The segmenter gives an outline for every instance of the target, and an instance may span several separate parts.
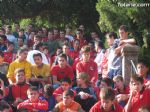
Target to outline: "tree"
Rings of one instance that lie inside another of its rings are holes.
[[[100,16],[99,21],[99,25],[102,31],[115,31],[117,32],[120,25],[125,24],[129,27],[130,33],[132,37],[135,37],[138,43],[138,45],[142,46],[143,44],[143,36],[145,32],[143,31],[149,31],[150,26],[149,22],[150,18],[149,12],[150,13],[150,2],[145,0],[125,0],[98,0],[98,2],[96,6],[97,10],[98,11]],[[145,7],[144,8],[144,3],[149,3],[149,5],[145,5]],[[141,6],[135,6],[136,5],[142,5],[143,3],[143,7]],[[123,5],[125,4],[126,6]],[[131,5],[135,5],[133,6]]]
[[[66,25],[75,26],[77,27],[80,24],[84,24],[86,28],[91,29],[93,29],[99,31],[99,28],[97,24],[99,15],[95,8],[95,7],[97,0],[1,0],[0,3],[0,19],[4,21],[1,22],[5,23],[7,20],[12,21],[19,21],[26,18],[30,18],[33,22],[39,24],[37,25],[42,25],[46,23],[50,25],[50,26],[54,26],[65,27]]]

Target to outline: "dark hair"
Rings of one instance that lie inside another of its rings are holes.
[[[149,64],[147,60],[145,59],[139,59],[137,63],[138,64],[142,64],[149,68]]]
[[[63,29],[61,29],[60,32],[62,32],[66,33],[67,32]]]
[[[43,43],[41,42],[37,44],[36,44],[34,49],[36,50],[40,50],[38,49],[43,46]]]
[[[104,45],[102,41],[100,39],[99,41],[95,41],[95,44],[102,48],[104,48]]]
[[[7,42],[7,46],[13,45],[14,47],[14,43],[9,41]]]
[[[35,53],[34,55],[33,53],[33,58],[38,57],[42,58],[42,54],[40,53]]]
[[[112,36],[115,40],[117,38],[117,34],[115,32],[111,32],[107,34],[109,38],[112,38]]]
[[[38,88],[35,86],[30,86],[27,91],[27,94],[32,91],[35,91],[39,93]]]
[[[23,28],[18,31],[20,32],[24,32],[24,29]]]
[[[143,59],[138,59],[137,66],[139,64],[143,64],[147,69],[148,67],[148,71],[146,75],[148,75],[150,72],[150,64],[148,60],[147,59],[147,58]]]
[[[23,68],[17,68],[15,71],[15,75],[18,73],[23,72],[25,75],[25,69]]]
[[[3,97],[4,93],[2,89],[1,88],[0,91],[0,95],[2,95]]]
[[[125,30],[123,31],[128,32],[128,29],[126,25],[121,25],[119,28],[119,30]]]
[[[61,79],[61,83],[64,82],[66,82],[70,84],[72,83],[71,79],[68,77],[63,78]]]
[[[133,76],[132,74],[130,80],[132,84],[133,79],[135,81],[141,82],[139,83],[143,84],[144,82],[144,81],[143,77],[138,75],[139,74],[134,74]]]
[[[113,90],[110,88],[102,88],[100,92],[100,98],[103,99],[108,100],[112,100],[112,102],[115,98],[115,95],[114,90]]]
[[[67,58],[66,54],[62,53],[58,55],[58,58],[65,58],[63,59],[67,60]]]
[[[53,30],[49,29],[51,30],[48,30],[48,34],[49,32],[53,34],[54,33]]]
[[[63,95],[72,97],[73,99],[74,95],[74,92],[71,90],[66,90],[68,91],[64,91],[63,94]]]
[[[107,77],[103,78],[102,78],[101,82],[103,82],[107,84],[107,86],[112,87],[113,83],[112,79],[111,79]]]
[[[83,33],[83,31],[82,30],[78,28],[77,31],[79,31],[82,35]]]
[[[48,84],[47,83],[44,87],[44,93],[48,96],[52,96],[54,91],[54,89],[52,85]]]
[[[1,50],[0,52],[0,56],[3,57],[4,57],[4,54]]]
[[[7,37],[4,35],[0,35],[0,38],[4,40],[7,40]]]

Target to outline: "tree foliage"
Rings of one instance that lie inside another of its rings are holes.
[[[149,43],[150,45],[150,26],[149,22],[150,18],[150,1],[146,0],[98,0],[97,5],[96,3],[96,8],[100,16],[99,18],[99,22],[98,23],[100,28],[103,32],[108,31],[113,31],[118,32],[118,29],[120,25],[124,24],[128,26],[129,27],[130,35],[136,39],[139,46],[141,46],[141,54],[139,54],[143,57],[146,57],[150,59],[150,54],[149,52],[150,48]],[[145,3],[147,3],[147,5],[143,6],[134,6],[140,4],[141,5]],[[133,5],[131,4],[136,4],[133,6],[129,6],[129,5]],[[123,5],[124,2],[126,6]]]
[[[131,35],[131,36],[135,37],[138,42],[138,43],[141,47],[143,45],[142,40],[143,42],[143,37],[146,31],[147,34],[150,30],[150,26],[149,22],[150,18],[150,6],[146,6],[145,7],[131,6],[121,6],[119,5],[125,3],[127,4],[132,3],[136,4],[141,3],[149,3],[149,5],[150,5],[150,2],[146,0],[110,0],[98,0],[98,2],[96,6],[97,10],[99,13],[100,14],[99,23],[98,23],[102,31],[115,31],[117,32],[119,26],[123,24],[126,24],[129,28]]]
[[[35,23],[39,26],[43,25],[48,26],[58,26],[63,27],[67,25],[74,26],[78,26],[79,24],[83,24],[88,28],[99,30],[97,24],[99,15],[95,8],[95,7],[97,0],[1,0],[0,3],[0,20],[4,20],[1,22],[6,23],[7,20],[11,21],[19,21],[23,19],[29,18]]]

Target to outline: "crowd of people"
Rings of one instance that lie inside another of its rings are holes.
[[[15,23],[13,31],[11,25],[3,25],[0,29],[0,112],[150,112],[150,73],[150,68],[147,61],[139,59],[137,65],[136,64],[137,73],[131,75],[129,85],[125,85],[122,73],[122,60],[121,51],[126,44],[136,45],[136,40],[133,38],[129,38],[128,33],[128,27],[125,25],[121,25],[118,29],[118,35],[114,32],[107,32],[104,38],[100,37],[96,31],[91,31],[90,35],[86,35],[86,30],[83,24],[76,29],[75,34],[72,33],[71,28],[67,26],[66,29],[60,29],[56,28],[48,29],[44,27],[37,29],[33,24],[29,24],[26,29],[21,29],[19,23]],[[104,40],[105,40],[109,48],[104,48]]]

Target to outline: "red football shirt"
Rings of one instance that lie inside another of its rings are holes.
[[[90,62],[79,61],[81,62],[77,63],[76,67],[77,73],[85,72],[86,73],[89,75],[91,82],[96,82],[98,78],[98,71],[97,64],[92,60],[88,61]]]
[[[100,101],[96,103],[90,110],[90,112],[105,112],[101,105],[101,102]],[[111,112],[122,112],[122,107],[117,103],[116,103],[112,106],[114,107]]]
[[[138,109],[144,106],[146,106],[150,105],[150,89],[145,89],[143,92],[139,93],[137,93],[134,97],[133,95],[131,108],[130,112],[138,112]]]
[[[4,62],[10,63],[16,59],[16,54],[15,54],[11,52],[4,52]]]
[[[70,51],[69,56],[74,60],[77,58],[79,58],[79,51]]]
[[[52,67],[51,70],[51,74],[57,77],[58,82],[59,81],[63,78],[68,77],[72,80],[73,80],[74,76],[72,68],[68,65],[67,64],[65,68],[60,68],[60,66],[58,65],[56,65]]]

